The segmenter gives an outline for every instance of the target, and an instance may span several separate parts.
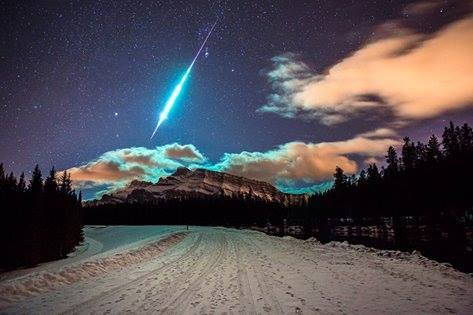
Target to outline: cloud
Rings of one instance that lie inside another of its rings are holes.
[[[158,163],[154,160],[152,155],[147,155],[140,152],[136,152],[135,150],[140,149],[136,148],[131,148],[133,149],[127,149],[123,150],[121,157],[126,163],[135,163],[139,165],[149,166],[149,167],[158,165]]]
[[[358,172],[358,164],[353,157],[357,156],[364,159],[383,156],[390,145],[396,146],[400,143],[396,140],[388,138],[380,139],[370,139],[362,137],[358,137],[344,141],[316,143],[292,142],[282,145],[273,150],[261,152],[226,153],[220,162],[211,167],[212,169],[250,178],[262,180],[275,184],[279,187],[291,187],[301,182],[313,184],[332,179],[333,173],[336,166],[343,168],[346,172],[352,174]]]
[[[111,187],[120,187],[134,179],[156,181],[161,177],[171,173],[180,166],[189,166],[191,163],[196,164],[202,163],[207,159],[192,145],[182,145],[174,143],[152,149],[141,147],[134,147],[106,152],[96,159],[83,165],[66,170],[71,173],[71,177],[77,187],[84,188],[90,188],[96,186],[102,186],[107,184]]]
[[[169,144],[151,149],[140,147],[133,147],[106,152],[96,159],[83,165],[68,169],[75,187],[79,189],[100,191],[102,193],[123,187],[134,179],[156,182],[162,177],[172,174],[178,167],[185,166],[191,168],[200,167],[269,182],[286,192],[305,192],[323,189],[327,188],[329,184],[323,182],[331,180],[335,167],[340,165],[348,174],[357,172],[359,167],[359,161],[383,157],[387,149],[391,145],[395,146],[399,144],[397,140],[390,138],[371,138],[358,136],[354,138],[342,141],[317,143],[291,142],[279,146],[272,150],[260,152],[225,153],[217,163],[210,163],[198,149],[192,145]]]
[[[274,91],[268,98],[268,103],[258,110],[276,113],[285,117],[297,117],[302,116],[316,119],[326,125],[338,124],[375,110],[388,111],[395,119],[395,123],[403,123],[435,117],[447,112],[473,106],[473,82],[471,78],[473,71],[473,59],[471,55],[473,48],[473,18],[471,15],[447,25],[435,33],[429,35],[417,33],[409,29],[399,29],[399,25],[395,21],[384,25],[384,35],[365,45],[349,56],[332,66],[323,74],[313,73],[305,63],[292,53],[273,58],[274,69],[266,74]],[[423,8],[417,7],[410,10],[426,10],[427,4]]]
[[[200,163],[204,162],[205,159],[201,153],[192,145],[184,145],[174,144],[169,146],[164,149],[165,154],[168,158],[181,160],[191,162]]]
[[[330,181],[325,181],[323,182],[308,186],[307,185],[299,187],[294,185],[288,186],[280,186],[279,189],[284,192],[287,193],[296,194],[300,194],[307,193],[305,194],[321,193],[326,191],[332,188],[334,182]]]
[[[85,182],[98,182],[103,183],[121,181],[125,180],[129,180],[144,175],[144,169],[136,166],[127,167],[125,168],[120,164],[114,161],[102,160],[104,161],[96,161],[81,167],[76,168],[72,168],[67,171],[71,173],[71,177],[74,181]]]
[[[358,137],[373,138],[380,138],[395,137],[397,136],[397,132],[395,130],[388,128],[379,128],[377,129],[359,134]]]
[[[421,15],[432,11],[437,8],[438,8],[442,5],[441,1],[428,0],[430,1],[422,1],[410,4],[406,6],[403,12],[406,15],[410,14],[415,15]]]

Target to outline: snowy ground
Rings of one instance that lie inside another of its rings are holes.
[[[454,271],[451,267],[430,261],[420,256],[395,252],[374,250],[361,246],[351,246],[345,243],[318,244],[315,240],[302,241],[291,238],[272,237],[259,232],[217,228],[192,228],[188,233],[180,227],[154,227],[159,232],[153,233],[153,227],[107,227],[107,237],[93,239],[102,247],[98,254],[77,256],[69,263],[23,273],[19,276],[8,276],[0,281],[0,313],[115,313],[119,312],[180,314],[185,313],[324,313],[452,313],[473,314],[473,276]],[[139,229],[151,229],[147,233]],[[89,230],[88,239],[92,238]]]
[[[70,254],[68,258],[47,263],[44,263],[34,268],[22,269],[11,272],[0,274],[0,281],[15,278],[19,278],[22,276],[37,272],[45,271],[49,271],[53,272],[65,267],[85,260],[91,257],[96,257],[105,253],[110,254],[116,251],[121,251],[125,250],[129,247],[136,247],[153,240],[156,240],[169,234],[178,232],[186,229],[186,226],[92,226],[86,226],[84,229],[85,240],[83,245],[78,248],[74,253]]]

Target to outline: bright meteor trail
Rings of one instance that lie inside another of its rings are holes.
[[[174,89],[171,95],[165,104],[164,108],[160,114],[158,122],[156,127],[151,135],[150,139],[152,139],[160,126],[167,118],[169,113],[181,91],[183,86],[189,75],[191,71],[193,66],[202,50],[216,25],[218,20],[213,24],[213,25],[197,53],[192,62],[182,77],[178,84]]]

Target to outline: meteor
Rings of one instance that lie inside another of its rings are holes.
[[[183,86],[187,79],[192,69],[194,64],[199,56],[201,52],[212,32],[217,23],[218,19],[217,19],[210,30],[203,43],[200,47],[192,62],[182,77],[178,84],[174,89],[171,95],[165,104],[164,108],[160,114],[158,122],[150,138],[150,140],[153,138],[161,124],[167,119],[168,115],[174,104],[181,91]]]

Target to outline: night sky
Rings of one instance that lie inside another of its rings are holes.
[[[430,133],[440,133],[450,118],[458,123],[473,122],[472,45],[472,1],[331,1],[13,1],[2,4],[0,66],[0,160],[8,170],[18,173],[31,170],[37,162],[45,171],[53,165],[60,170],[69,169],[82,188],[94,192],[115,187],[134,178],[153,180],[170,173],[179,165],[205,167],[269,181],[286,190],[316,187],[330,179],[331,172],[338,163],[354,174],[371,161],[381,162],[387,145],[397,145],[404,134],[423,142]],[[149,140],[163,105],[191,61],[217,17],[218,22],[168,118],[153,139]],[[392,38],[403,41],[391,51],[380,53]],[[371,46],[376,55],[355,59]],[[356,57],[352,62],[343,63],[349,57]]]

